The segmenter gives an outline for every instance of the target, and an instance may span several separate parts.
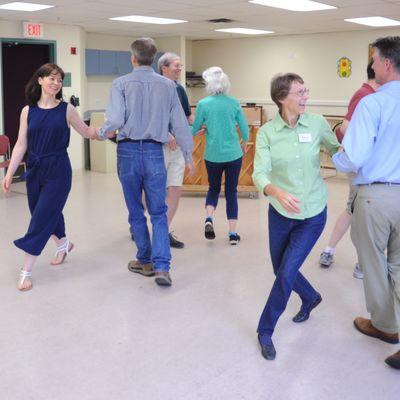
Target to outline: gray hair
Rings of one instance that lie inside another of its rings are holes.
[[[145,37],[135,40],[131,45],[131,52],[133,56],[135,56],[139,65],[144,65],[149,66],[153,63],[155,55],[156,55],[157,49],[155,42],[152,38]]]
[[[162,75],[162,67],[169,67],[172,62],[177,59],[181,59],[181,57],[175,53],[171,52],[166,52],[168,53],[163,54],[158,61],[158,69],[160,74]]]
[[[282,108],[281,100],[284,100],[288,95],[290,91],[291,86],[293,82],[299,82],[300,84],[304,84],[304,80],[296,73],[279,73],[272,78],[270,92],[271,98],[275,103],[278,107],[281,112]]]
[[[223,71],[220,67],[210,67],[203,72],[202,76],[206,83],[206,90],[209,94],[213,95],[218,94],[225,94],[229,91],[230,87],[230,82],[228,77]]]
[[[372,47],[379,49],[379,55],[381,58],[386,58],[390,60],[393,64],[398,73],[400,72],[400,36],[390,36],[386,37],[380,38],[373,43],[372,42]]]

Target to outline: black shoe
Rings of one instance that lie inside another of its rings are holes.
[[[205,238],[210,240],[215,239],[215,234],[213,226],[213,224],[212,220],[206,220],[205,225]]]
[[[311,311],[321,303],[322,299],[321,295],[318,292],[318,296],[310,306],[306,308],[301,307],[300,311],[293,317],[292,321],[298,323],[306,321],[309,318]]]
[[[258,334],[258,339],[261,349],[261,353],[264,358],[268,360],[274,360],[276,356],[276,351],[272,342],[272,340],[270,345],[262,344],[261,341],[260,334]]]
[[[398,352],[392,355],[385,359],[386,364],[387,364],[391,367],[396,369],[400,369],[400,351],[398,351]]]
[[[237,245],[241,239],[239,235],[236,233],[234,234],[229,234],[229,241],[230,245]]]
[[[181,249],[184,248],[184,243],[178,240],[177,239],[172,233],[169,233],[169,237],[170,247],[177,248]]]

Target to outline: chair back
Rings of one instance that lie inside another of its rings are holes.
[[[9,154],[9,148],[10,144],[9,139],[6,135],[0,135],[0,156],[8,156]]]

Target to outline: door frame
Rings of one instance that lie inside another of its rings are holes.
[[[40,44],[49,45],[49,50],[50,62],[55,63],[57,62],[57,42],[53,40],[42,40],[34,39],[18,38],[14,38],[0,37],[0,41],[1,49],[4,42],[17,42],[23,44]],[[3,72],[2,51],[0,51],[0,134],[3,134],[4,130],[4,105],[2,93],[3,93]]]

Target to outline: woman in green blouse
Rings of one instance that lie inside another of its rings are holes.
[[[206,128],[206,145],[204,157],[207,170],[209,185],[206,202],[205,238],[214,240],[215,236],[213,221],[213,217],[218,201],[221,185],[222,174],[225,173],[225,185],[226,211],[229,224],[229,241],[231,245],[236,245],[241,240],[236,231],[238,215],[237,186],[242,163],[243,149],[249,137],[248,125],[239,101],[233,97],[227,95],[230,85],[228,77],[220,67],[212,67],[203,72],[203,77],[206,83],[206,91],[211,95],[199,101],[196,110],[195,120],[193,124],[193,134],[197,133],[204,124]],[[240,129],[243,141],[241,146],[237,130],[237,124]]]
[[[276,277],[258,325],[258,339],[261,346],[262,354],[266,359],[273,360],[277,355],[271,338],[277,322],[285,309],[292,289],[299,295],[302,303],[300,310],[293,318],[293,322],[299,323],[308,320],[311,311],[323,300],[321,296],[299,271],[303,263],[321,234],[326,222],[327,191],[320,173],[320,149],[323,145],[331,155],[338,151],[339,144],[328,123],[322,116],[305,112],[305,106],[309,96],[309,92],[304,85],[303,79],[297,74],[290,73],[275,76],[271,83],[271,97],[278,107],[279,111],[273,119],[260,128],[257,137],[253,179],[260,192],[267,196],[270,202],[268,215],[270,255]]]

